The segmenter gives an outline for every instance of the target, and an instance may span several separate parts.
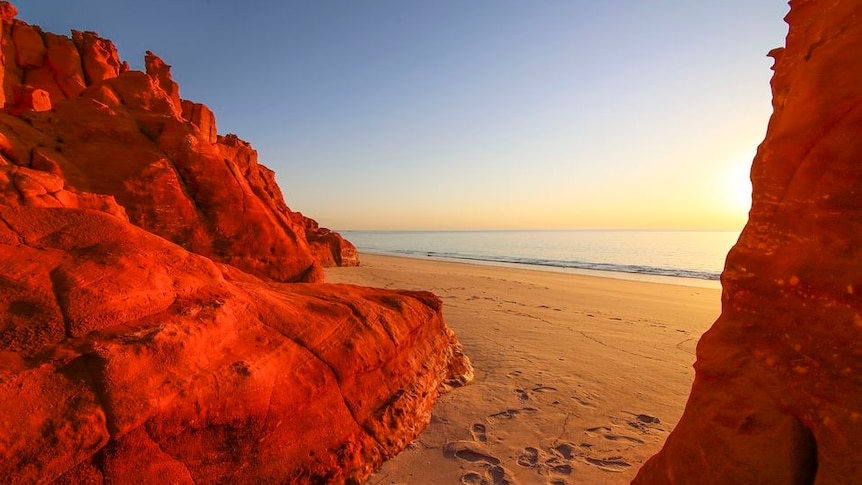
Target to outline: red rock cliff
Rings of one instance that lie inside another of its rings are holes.
[[[255,150],[235,136],[217,136],[213,115],[204,106],[182,101],[163,61],[148,53],[147,73],[127,71],[110,42],[90,33],[75,33],[71,39],[46,33],[15,19],[12,5],[0,1],[3,90],[7,106],[0,115],[0,477],[9,484],[52,483],[350,483],[364,479],[384,459],[398,452],[426,426],[437,394],[472,378],[472,368],[441,316],[441,302],[431,293],[389,291],[340,285],[279,283],[272,280],[310,280],[320,273],[305,236],[324,232],[302,215],[288,211],[271,171],[257,164]],[[352,246],[326,242],[343,260]]]
[[[643,467],[634,484],[862,484],[862,326],[862,72],[862,2],[851,0],[793,0],[786,19],[790,27],[785,48],[769,53],[776,60],[772,82],[774,112],[752,168],[753,203],[748,224],[728,256],[723,277],[722,315],[698,344],[695,382],[681,422],[669,437],[662,451]]]
[[[0,97],[7,109],[0,117],[0,128],[9,140],[6,156],[15,164],[31,167],[35,162],[64,178],[71,187],[86,192],[113,195],[126,210],[131,222],[195,252],[278,281],[321,281],[320,264],[358,264],[358,259],[340,258],[342,251],[356,251],[346,240],[329,246],[331,254],[309,247],[309,238],[315,242],[320,238],[294,217],[284,201],[271,171],[258,164],[256,150],[235,136],[218,137],[215,116],[206,106],[180,99],[178,86],[171,78],[170,67],[149,51],[145,57],[146,72],[132,71],[120,60],[113,44],[92,32],[73,32],[72,38],[47,33],[14,18],[14,7],[6,6],[2,13],[2,64],[3,88]]]

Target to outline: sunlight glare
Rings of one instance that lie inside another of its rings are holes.
[[[750,171],[754,154],[747,154],[740,157],[728,167],[728,171],[723,185],[729,206],[735,210],[747,213],[751,206],[751,202],[752,188],[750,180]]]

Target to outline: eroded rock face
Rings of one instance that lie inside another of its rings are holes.
[[[48,33],[14,18],[14,7],[5,2],[0,20],[2,25],[3,81],[6,112],[0,116],[0,127],[14,146],[16,155],[7,157],[15,163],[29,168],[34,150],[47,154],[71,188],[84,192],[112,195],[124,207],[132,223],[172,241],[192,251],[238,267],[259,276],[281,281],[322,281],[322,266],[345,260],[339,238],[326,245],[332,253],[310,248],[303,222],[298,222],[285,203],[269,171],[258,163],[256,150],[235,136],[218,137],[214,115],[206,106],[181,99],[168,65],[150,51],[145,54],[146,73],[128,70],[111,42],[92,32],[73,32],[72,39]],[[8,118],[24,119],[27,126],[12,131],[15,121]]]
[[[470,379],[469,363],[441,317],[441,302],[430,293],[389,291],[338,285],[269,283],[197,255],[102,211],[27,206],[1,201],[0,208],[0,310],[4,316],[0,340],[0,474],[13,483],[136,483],[318,483],[365,478],[381,461],[399,451],[427,424],[438,389]]]
[[[305,234],[322,232],[313,221],[289,210],[270,170],[258,164],[256,151],[234,135],[217,136],[213,114],[202,105],[182,102],[167,65],[150,53],[146,58],[147,73],[127,71],[110,42],[92,33],[74,33],[73,39],[48,34],[14,19],[15,7],[0,1],[0,41],[5,107],[0,114],[0,477],[9,484],[52,483],[339,483],[361,481],[384,460],[404,448],[430,420],[430,409],[439,393],[472,379],[472,369],[457,340],[442,320],[441,302],[431,293],[381,290],[339,285],[282,283],[320,280],[320,261],[348,264],[350,244],[339,239],[316,259]],[[24,90],[42,97],[8,97]]]
[[[305,217],[300,213],[296,213],[301,220],[306,232],[306,237],[312,252],[317,260],[327,267],[338,266],[359,266],[359,259],[357,251],[353,244],[346,240],[339,234],[326,228],[322,228],[315,220]]]
[[[5,205],[16,206],[77,208],[95,210],[107,213],[125,221],[129,221],[124,209],[113,197],[89,193],[80,193],[68,190],[63,179],[59,176],[48,171],[30,169],[13,165],[0,158],[0,201]]]
[[[698,344],[695,382],[684,415],[661,452],[644,466],[634,483],[715,484],[837,484],[862,483],[862,350],[862,196],[862,70],[859,62],[862,50],[862,3],[851,0],[793,0],[786,20],[790,26],[786,47],[769,53],[776,59],[772,83],[774,112],[752,168],[753,203],[748,224],[728,256],[722,282],[724,289],[722,315]]]

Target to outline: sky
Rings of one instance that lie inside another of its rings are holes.
[[[53,32],[68,34],[70,29],[95,31],[112,40],[133,69],[142,69],[144,52],[150,49],[171,66],[183,98],[207,104],[216,114],[219,134],[234,133],[253,144],[262,164],[274,169],[288,205],[327,227],[343,230],[512,229],[741,229],[746,220],[750,193],[748,170],[771,113],[769,49],[784,45],[786,0],[434,0],[325,0],[228,2],[224,0],[17,0],[18,18]]]

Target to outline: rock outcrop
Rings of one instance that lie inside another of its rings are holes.
[[[306,237],[312,252],[317,260],[326,267],[339,266],[359,266],[359,259],[357,251],[353,244],[343,238],[341,235],[326,228],[319,227],[319,224],[314,220],[306,217],[299,213],[295,213],[298,219],[305,229]]]
[[[430,293],[389,291],[339,285],[270,283],[190,252],[103,211],[0,204],[0,308],[4,317],[0,336],[0,464],[0,475],[15,483],[122,483],[317,483],[365,478],[380,462],[401,450],[427,424],[438,390],[469,380],[470,367],[442,319],[440,301]]]
[[[748,224],[728,256],[723,277],[722,315],[698,344],[695,382],[681,422],[669,437],[662,451],[644,465],[634,484],[862,484],[862,298],[862,67],[862,3],[854,0],[793,0],[786,19],[790,27],[785,48],[770,52],[775,61],[772,83],[774,112],[752,168],[753,202]]]
[[[49,34],[15,19],[14,6],[0,1],[4,109],[0,115],[0,477],[9,484],[52,483],[353,483],[363,480],[380,462],[401,450],[426,426],[437,394],[470,380],[473,372],[454,335],[443,322],[440,301],[431,293],[381,290],[319,283],[286,283],[319,280],[321,263],[355,263],[351,245],[287,208],[272,172],[257,163],[255,150],[234,135],[218,136],[213,115],[205,106],[181,100],[166,64],[148,52],[145,73],[129,71],[110,42],[92,33],[74,33],[72,39]],[[330,253],[314,248],[323,239]]]
[[[346,244],[331,243],[331,255],[310,247],[304,224],[288,209],[270,171],[257,163],[257,151],[234,135],[218,136],[214,114],[204,105],[181,99],[178,86],[171,76],[170,67],[151,52],[145,53],[146,72],[132,71],[120,60],[114,44],[92,32],[73,32],[72,38],[47,33],[14,18],[14,6],[3,11],[2,34],[3,87],[0,100],[5,100],[6,112],[0,115],[0,127],[14,150],[6,155],[14,163],[29,168],[34,151],[50,161],[71,187],[84,192],[112,195],[126,210],[131,222],[194,252],[276,281],[321,281],[321,265],[337,264],[343,251],[356,251]]]

